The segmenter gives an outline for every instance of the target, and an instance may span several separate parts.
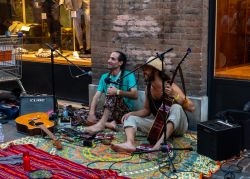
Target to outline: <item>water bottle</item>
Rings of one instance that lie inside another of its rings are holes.
[[[0,143],[3,143],[4,141],[4,135],[2,125],[0,122]]]
[[[68,106],[64,105],[63,110],[63,118],[67,119],[68,117],[68,112],[67,107]]]
[[[60,120],[60,126],[63,127],[67,127],[65,128],[70,127],[71,127],[71,120],[69,116],[68,111],[67,105],[64,105],[63,108],[62,114],[62,118]]]

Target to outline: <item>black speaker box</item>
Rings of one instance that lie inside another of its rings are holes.
[[[227,159],[235,155],[236,155],[240,154],[241,144],[241,126],[240,126],[236,124],[227,123],[221,120],[212,120],[210,121],[202,122],[198,124],[197,129],[197,152],[202,155],[204,155],[214,160],[219,161]]]
[[[250,112],[246,112],[237,110],[226,110],[224,116],[226,116],[226,120],[231,123],[240,125],[242,128],[241,133],[242,137],[242,141],[241,150],[248,149],[250,149],[250,137],[249,133],[250,129]]]
[[[20,111],[19,115],[22,115],[35,112],[47,112],[51,110],[54,110],[53,96],[49,95],[36,95],[30,96],[26,95],[28,96],[21,96],[20,99]]]

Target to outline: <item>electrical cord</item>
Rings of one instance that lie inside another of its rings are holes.
[[[134,155],[132,155],[130,159],[128,159],[120,161],[116,161],[112,163],[109,167],[109,169],[112,169],[113,171],[112,167],[116,164],[121,162],[129,164],[138,165],[139,164],[143,164],[151,162],[152,161],[138,162],[125,162],[132,159]]]
[[[237,162],[236,164],[232,164],[228,166],[223,166],[229,163],[227,162],[226,161],[223,165],[222,163],[221,170],[221,171],[225,173],[224,176],[225,179],[233,179],[235,178],[235,174],[237,173],[241,173],[243,169],[243,167],[239,165],[242,163],[242,162],[248,159],[249,160],[250,158],[248,154],[246,157],[244,157]]]
[[[99,160],[91,162],[86,165],[88,167],[93,164],[97,163],[112,162],[112,164],[107,168],[110,169],[111,169],[113,165],[117,163],[122,162],[127,163],[123,161],[126,161],[131,160],[133,158],[133,154],[130,158],[118,161],[114,161],[110,160],[104,161]],[[122,172],[121,169],[120,171]],[[112,170],[114,170],[113,168]]]

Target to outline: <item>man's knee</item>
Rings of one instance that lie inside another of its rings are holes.
[[[179,104],[173,104],[170,109],[170,113],[172,111],[180,112],[184,110],[183,109],[181,105]]]
[[[124,127],[125,128],[129,127],[133,127],[133,128],[137,129],[136,121],[135,117],[136,119],[136,116],[129,116],[124,122],[123,128]]]

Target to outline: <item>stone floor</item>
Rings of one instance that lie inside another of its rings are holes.
[[[228,172],[229,174],[228,175],[224,175],[227,173],[221,170],[213,175],[211,178],[218,179],[225,179],[223,178],[230,179],[234,179],[232,178],[239,179],[250,179],[250,152],[249,152],[245,154],[245,158],[243,160],[242,158],[238,160],[227,162],[229,163],[224,166],[223,164],[223,169],[229,171],[230,167],[231,169],[232,167],[231,171],[235,171],[236,172],[231,172],[231,175],[230,174],[230,172]],[[5,142],[17,139],[23,137],[27,136],[16,131],[15,121],[13,120],[12,120],[5,124],[3,124],[3,129],[5,136]],[[238,165],[243,167],[242,171],[240,172],[239,173],[238,168],[234,167],[237,165],[238,162]]]
[[[228,161],[222,168],[221,170],[214,174],[213,174],[211,178],[218,179],[224,179],[222,178],[229,179],[234,179],[232,178],[239,179],[250,179],[250,151],[246,151],[243,156],[242,158],[235,160]],[[9,123],[3,124],[3,129],[5,137],[5,142],[11,141],[26,136],[25,134],[18,133],[16,129],[15,121],[13,120],[9,120],[8,122]],[[67,101],[60,101],[61,104],[70,104],[74,106],[75,107],[81,107],[81,104],[73,103],[71,103]],[[242,169],[241,171],[239,171],[239,167],[237,167],[237,165],[243,168]]]

